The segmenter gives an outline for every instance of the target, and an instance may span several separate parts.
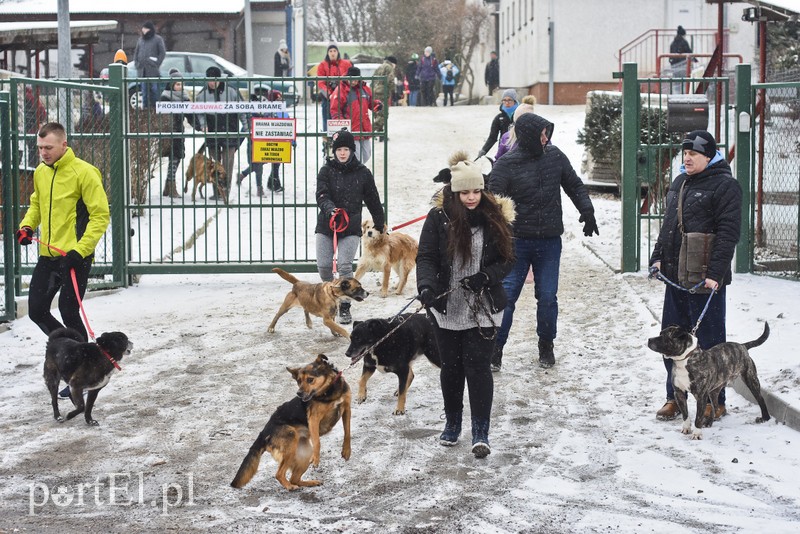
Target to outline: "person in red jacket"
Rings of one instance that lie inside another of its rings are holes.
[[[358,136],[357,133],[372,133],[372,127],[369,112],[376,113],[382,111],[383,105],[381,101],[373,98],[372,90],[361,80],[342,81],[331,96],[330,103],[331,117],[335,119],[347,119],[351,121],[350,130],[355,135],[356,145],[355,155],[364,165],[370,159],[372,151],[371,147],[372,141],[371,136]],[[360,77],[361,73],[359,67],[350,67],[347,72],[347,76]]]
[[[352,63],[346,59],[340,59],[340,55],[338,47],[335,43],[330,43],[327,50],[325,59],[318,64],[317,69],[317,76],[321,77],[336,76],[345,76]],[[329,100],[331,95],[337,87],[339,82],[336,80],[321,80],[317,82],[322,105],[323,130],[327,132],[327,122],[331,117]]]

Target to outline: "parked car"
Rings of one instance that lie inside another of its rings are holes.
[[[183,75],[184,87],[191,96],[200,91],[205,84],[203,79],[192,80],[192,78],[206,78],[205,72],[210,66],[217,66],[225,77],[248,77],[245,69],[215,54],[177,51],[168,51],[165,58],[160,67],[160,78],[169,79],[169,71],[173,68],[177,68]],[[252,78],[265,78],[265,80],[241,81],[232,81],[233,85],[237,87],[245,100],[249,99],[250,93],[261,93],[265,96],[271,90],[279,91],[287,105],[295,106],[299,98],[293,84],[279,82],[274,79],[266,81],[266,76],[255,74]],[[128,82],[128,94],[131,107],[142,108],[142,97],[139,82]],[[127,64],[127,78],[138,78],[138,72],[134,61]],[[108,78],[108,69],[104,67],[99,77]]]

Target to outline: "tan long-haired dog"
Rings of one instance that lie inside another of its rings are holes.
[[[372,220],[367,219],[362,222],[362,255],[359,259],[355,278],[360,280],[367,271],[377,271],[383,273],[380,295],[385,298],[388,294],[390,273],[393,269],[399,278],[396,294],[401,294],[407,282],[408,276],[415,267],[418,247],[417,243],[411,236],[401,233],[385,233],[376,228]]]
[[[275,477],[282,486],[291,491],[302,487],[317,486],[323,483],[318,480],[300,480],[312,462],[316,468],[320,461],[320,436],[327,434],[341,419],[344,432],[342,456],[347,461],[351,454],[350,420],[351,416],[351,391],[342,374],[331,365],[325,355],[321,354],[311,363],[299,368],[287,368],[299,386],[296,397],[280,406],[273,414],[251,447],[231,484],[234,488],[240,488],[247,484],[257,472],[261,456],[268,451],[279,464]],[[287,478],[287,472],[291,472],[291,476]]]

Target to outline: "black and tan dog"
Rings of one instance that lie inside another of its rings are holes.
[[[108,383],[115,368],[113,360],[120,360],[132,350],[133,345],[124,333],[118,332],[103,333],[94,343],[84,342],[81,334],[72,328],[60,328],[50,334],[47,342],[44,369],[44,379],[51,396],[54,418],[60,422],[65,421],[58,409],[58,384],[62,379],[70,386],[71,399],[76,408],[67,414],[66,419],[70,419],[83,412],[87,424],[98,427],[98,422],[92,418],[92,410],[99,391]],[[84,390],[88,392],[85,404],[83,397]]]
[[[299,386],[296,397],[280,406],[273,414],[251,447],[231,484],[234,488],[240,488],[247,484],[257,472],[261,456],[268,451],[279,464],[275,477],[282,486],[291,491],[301,487],[318,486],[323,482],[316,480],[300,480],[312,462],[316,468],[320,461],[320,436],[328,433],[341,419],[344,432],[342,456],[347,461],[351,454],[350,420],[351,416],[351,393],[348,385],[341,374],[329,362],[325,355],[320,354],[314,362],[299,368],[287,368]],[[292,472],[288,479],[287,472]]]
[[[207,183],[213,183],[218,189],[218,196],[221,196],[227,203],[224,188],[227,183],[226,173],[223,166],[218,162],[205,156],[203,153],[199,152],[192,156],[186,170],[185,177],[186,181],[184,189],[184,193],[188,192],[189,181],[194,180],[192,195],[192,201],[195,201],[197,189],[199,185],[201,198],[204,198],[204,188]]]
[[[311,283],[302,281],[280,268],[273,268],[274,272],[292,284],[292,289],[287,295],[268,328],[268,333],[274,333],[276,324],[280,317],[293,307],[298,306],[303,308],[307,327],[312,328],[310,314],[321,317],[334,336],[349,338],[350,334],[335,321],[339,303],[342,298],[348,298],[361,302],[370,295],[355,278],[343,279],[338,279],[332,282]]]
[[[415,269],[418,244],[411,236],[401,233],[394,233],[388,234],[376,228],[372,220],[368,219],[362,222],[362,254],[358,261],[358,267],[354,277],[360,280],[367,271],[377,271],[383,273],[380,295],[384,297],[388,296],[390,274],[393,269],[399,278],[395,293],[400,295],[405,287],[409,274]]]
[[[663,329],[659,336],[648,339],[648,347],[673,361],[673,383],[675,390],[676,401],[683,417],[682,433],[689,434],[692,430],[692,424],[688,417],[687,392],[691,392],[695,398],[697,405],[694,431],[691,439],[702,439],[702,426],[711,427],[713,422],[713,415],[707,419],[704,414],[707,403],[712,405],[711,415],[717,412],[719,392],[738,377],[742,379],[760,406],[762,416],[756,419],[756,423],[767,422],[770,418],[766,404],[762,396],[756,366],[748,352],[750,348],[759,346],[765,342],[769,335],[769,325],[765,323],[764,331],[758,339],[743,344],[730,342],[722,343],[707,350],[698,349],[696,337],[680,326],[671,326]]]
[[[393,373],[398,376],[398,389],[395,394],[398,398],[394,415],[405,414],[405,407],[408,390],[414,378],[412,362],[423,353],[434,366],[441,368],[441,362],[431,322],[424,314],[405,314],[392,320],[380,319],[370,319],[366,321],[355,321],[346,354],[353,362],[363,357],[363,367],[356,402],[361,403],[365,401],[367,396],[367,382],[376,370]]]

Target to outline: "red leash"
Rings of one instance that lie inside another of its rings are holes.
[[[411,220],[398,225],[392,227],[390,231],[394,231],[396,230],[420,221],[426,219],[427,215],[428,214],[421,216]]]
[[[344,231],[349,225],[349,217],[346,211],[340,208],[335,208],[332,214],[329,223],[329,227],[333,232],[333,266],[332,270],[335,278],[338,278],[338,270],[337,266],[338,256],[338,233]]]
[[[70,273],[74,292],[79,304],[80,310],[87,330],[93,342],[96,342],[95,335],[89,323],[79,292],[75,269],[70,267]],[[52,245],[43,242],[36,237],[32,237],[31,240],[59,253],[62,257],[66,257],[66,252]],[[120,366],[116,360],[101,347],[98,345],[99,349],[114,366],[118,370],[122,370]]]

